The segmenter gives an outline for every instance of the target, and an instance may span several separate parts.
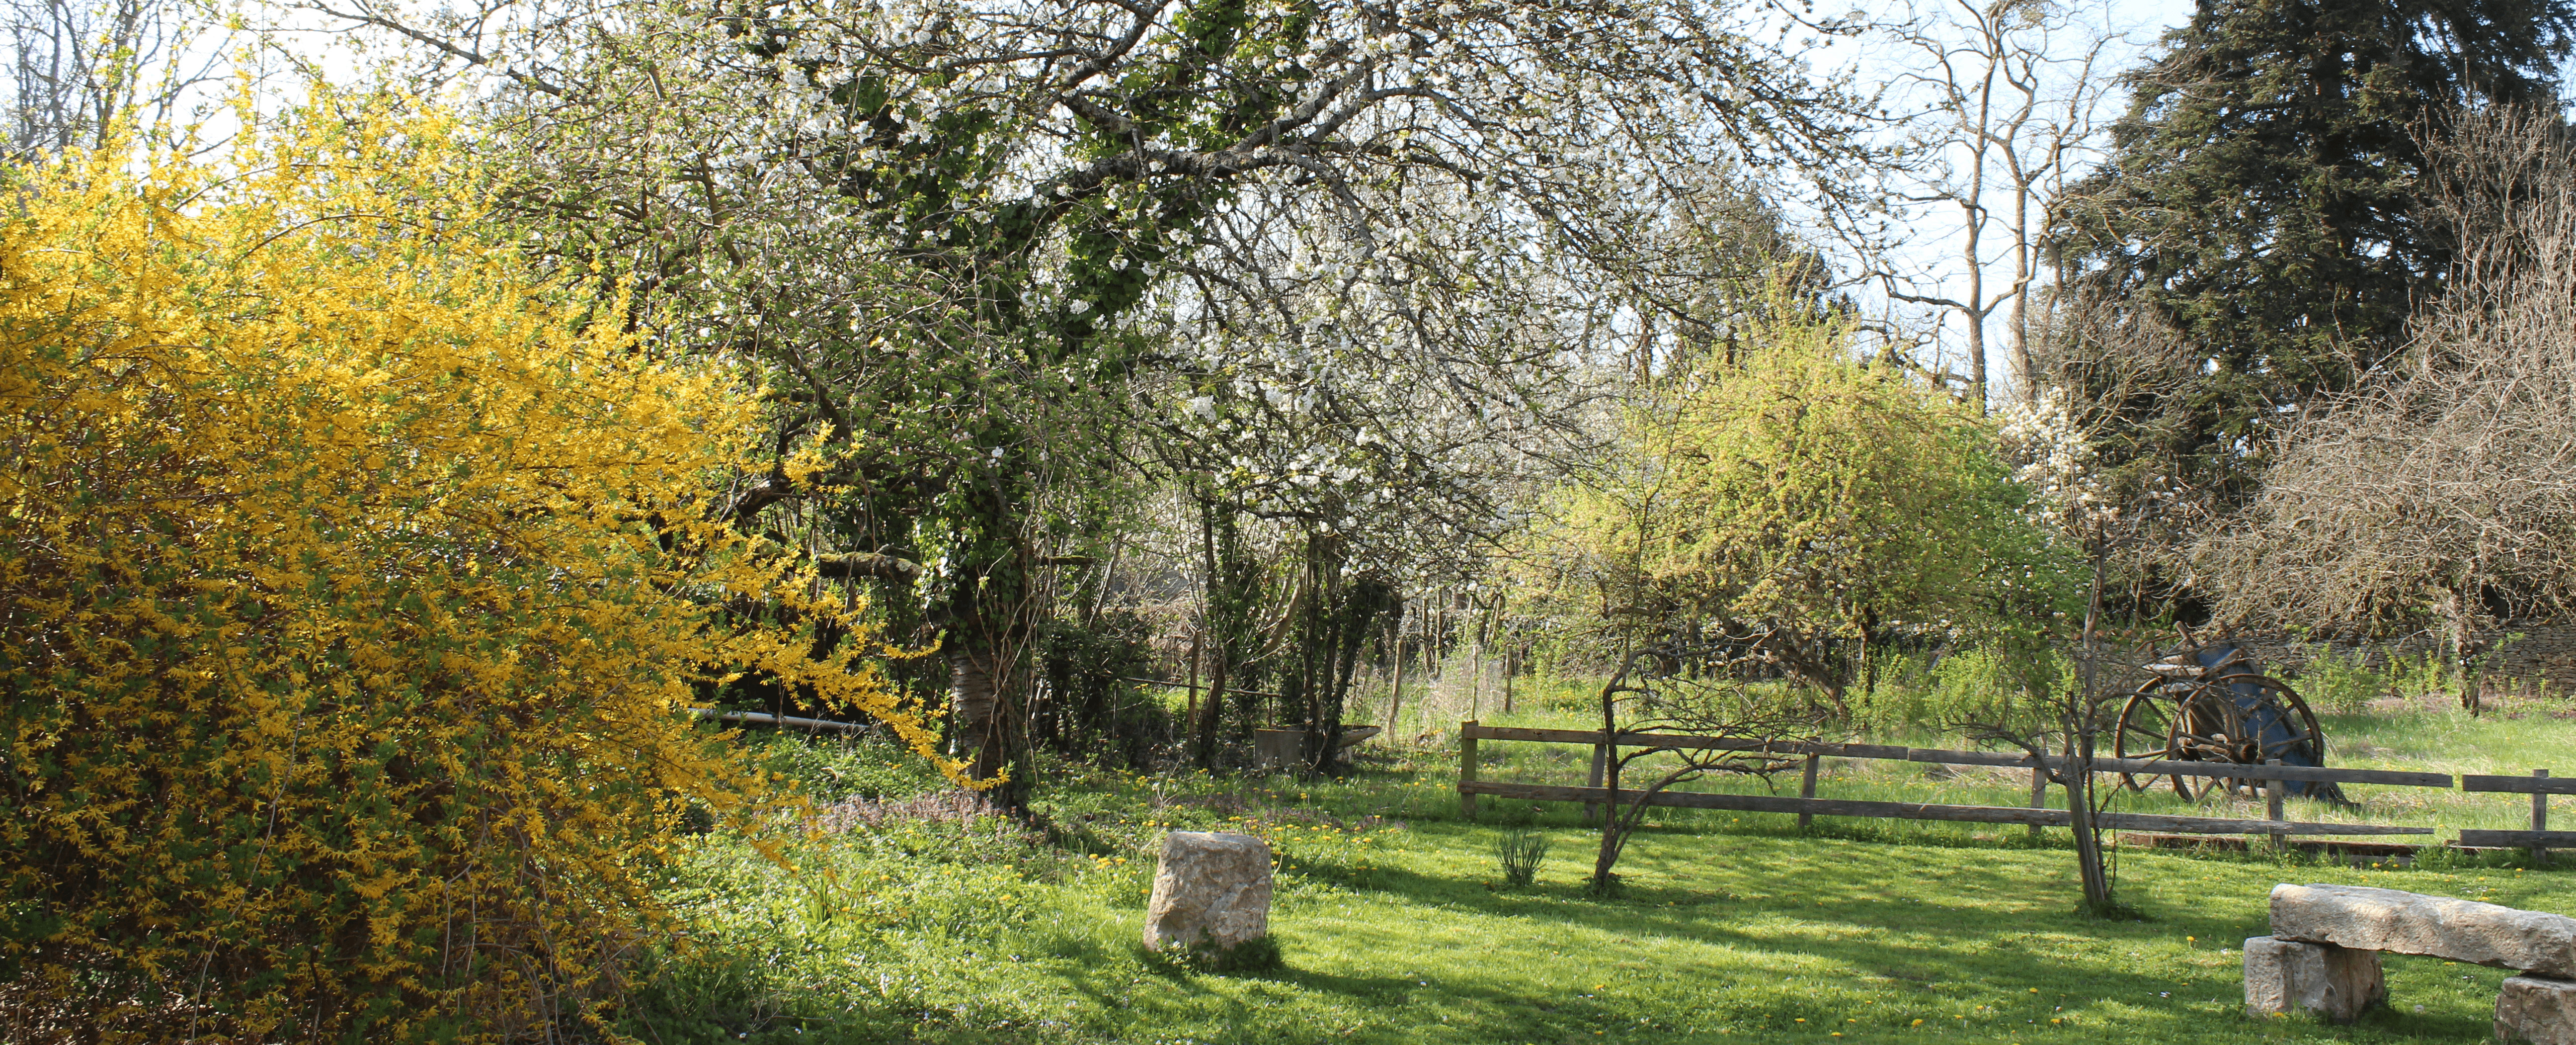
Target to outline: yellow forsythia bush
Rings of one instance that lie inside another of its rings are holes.
[[[842,603],[710,519],[711,482],[728,473],[755,406],[739,375],[712,363],[665,359],[618,328],[623,312],[541,280],[481,223],[483,184],[438,119],[330,100],[256,126],[216,162],[127,148],[10,170],[0,231],[0,886],[0,1041],[513,1039],[567,1029],[616,993],[621,960],[666,928],[643,883],[690,801],[741,809],[762,781],[687,712],[703,686],[753,671],[893,724],[927,758],[931,739],[855,658],[878,648]],[[860,636],[817,659],[814,627]]]

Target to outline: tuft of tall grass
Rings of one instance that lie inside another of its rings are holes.
[[[1526,887],[1535,883],[1538,872],[1548,853],[1550,844],[1546,836],[1524,824],[1505,829],[1496,842],[1495,850],[1500,863],[1504,883],[1514,887]]]

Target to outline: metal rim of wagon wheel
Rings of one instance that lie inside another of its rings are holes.
[[[2170,684],[2160,678],[2142,684],[2124,705],[2117,721],[2113,745],[2115,757],[2126,760],[2163,761],[2173,753],[2172,730],[2174,716],[2163,705],[2181,703],[2181,695],[2163,692]],[[2122,785],[2132,791],[2143,792],[2160,774],[2122,773]],[[2187,779],[2180,776],[2165,776],[2186,802],[2195,796]]]

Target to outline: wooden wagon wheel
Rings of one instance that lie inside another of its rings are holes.
[[[2211,679],[2194,695],[2206,703],[2226,706],[2226,744],[2214,747],[2204,761],[2235,761],[2256,766],[2270,760],[2305,761],[2314,766],[2326,765],[2326,734],[2316,726],[2316,713],[2289,683],[2265,676],[2230,676],[2226,679]],[[2254,708],[2271,707],[2291,732],[2276,738],[2264,738],[2231,686],[2238,684],[2255,684]],[[2262,779],[2223,778],[2214,783],[2233,793],[2241,787],[2253,793],[2263,789]],[[2314,796],[2342,801],[2342,790],[2332,784],[2315,784],[2307,790]]]
[[[2117,722],[2113,746],[2116,758],[2158,762],[2175,756],[2172,734],[2176,717],[2171,709],[2181,701],[2178,696],[2162,692],[2171,685],[2161,680],[2151,680],[2140,687],[2125,703]],[[2159,774],[2122,773],[2122,785],[2133,791],[2144,791]],[[2182,798],[2189,800],[2195,796],[2188,777],[2170,776],[2168,780]]]
[[[2144,684],[2123,708],[2114,749],[2122,756],[2156,760],[2261,764],[2270,759],[2300,756],[2310,764],[2324,765],[2325,742],[2313,713],[2295,690],[2278,679],[2242,674],[2190,681],[2160,679]],[[2216,790],[2262,789],[2263,780],[2230,777],[2208,778],[2196,787],[2191,778],[2175,775],[2167,777],[2178,794],[2188,800]],[[2254,721],[2264,708],[2274,709],[2290,730],[2287,736],[2264,738],[2267,731]],[[2329,784],[2309,789],[2317,797],[2340,800],[2340,790]],[[2258,687],[2250,703],[2233,688],[2242,683]],[[2124,783],[2135,791],[2146,787],[2136,774],[2124,774]]]

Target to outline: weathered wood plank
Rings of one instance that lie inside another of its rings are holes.
[[[1619,746],[1637,748],[1665,747],[1760,752],[1790,756],[1818,755],[1828,757],[1904,759],[1906,747],[1885,745],[1779,742],[1644,732],[1619,733],[1615,741]],[[1487,726],[1472,726],[1472,737],[1482,739],[1597,745],[1604,743],[1603,731]]]
[[[2353,783],[2449,789],[2453,786],[2453,778],[2447,774],[2429,772],[2290,766],[2261,766],[2229,763],[2185,762],[2109,759],[2096,759],[2095,771],[2161,776],[2172,775],[2292,781]]]
[[[2537,846],[2548,848],[2576,848],[2576,831],[2548,830],[2543,831],[2464,829],[2460,833],[2459,844],[2468,847],[2488,847],[2519,848]]]
[[[1805,744],[1653,733],[1621,733],[1615,743],[1627,747],[1659,747],[1754,751],[1789,756],[1806,755],[2025,768],[2033,765],[2026,753],[1978,752],[1861,744]],[[2347,783],[2443,788],[2455,786],[2449,774],[2409,771],[2099,758],[2094,761],[2095,772],[2147,775]],[[1462,735],[1482,739],[1596,745],[1604,742],[1602,731],[1479,726]],[[2478,777],[2482,780],[2516,781],[2528,785],[2531,777]],[[2064,759],[2051,756],[2046,763],[2052,768],[2062,766]],[[2576,777],[2553,779],[2554,784],[2576,784]],[[2527,786],[2492,788],[2501,791],[2529,791]],[[2548,793],[2576,793],[2551,789]]]
[[[1734,795],[1665,791],[1652,796],[1646,804],[1657,806],[1856,817],[2067,826],[2071,818],[2066,810],[1747,795]],[[2278,821],[2105,812],[2096,817],[2102,827],[2121,830],[2180,831],[2215,834],[2383,835],[2434,833],[2430,828]],[[1607,800],[1607,789],[1482,781],[1462,782],[1461,792],[1530,801],[1598,802]],[[1635,791],[1622,791],[1621,801],[1634,802]]]
[[[2382,785],[2445,788],[2453,787],[2453,778],[2446,774],[2424,772],[2291,766],[2270,766],[2233,763],[2097,758],[2093,762],[2094,772],[2142,775],[2378,784]],[[2027,767],[2032,763],[2026,754],[1910,749],[1908,761],[1949,764]],[[2046,761],[2051,768],[2061,767],[2066,760],[2054,756]]]
[[[1974,765],[2012,767],[2030,767],[2034,764],[2026,754],[1991,752],[1973,752],[1932,749],[1909,749],[1905,757],[1909,761],[1950,765]],[[2050,759],[2053,768],[2062,759]]]
[[[2576,776],[2555,777],[2478,775],[2463,775],[2460,779],[2460,790],[2478,792],[2542,794],[2576,794]]]

